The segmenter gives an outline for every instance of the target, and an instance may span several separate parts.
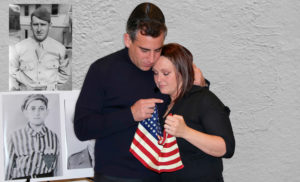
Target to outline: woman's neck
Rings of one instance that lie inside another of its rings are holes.
[[[169,104],[167,109],[163,117],[165,118],[172,108],[174,104],[174,100],[171,99],[171,100],[170,104]]]

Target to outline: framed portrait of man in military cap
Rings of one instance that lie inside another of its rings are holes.
[[[58,94],[48,94],[33,92],[26,94],[6,94],[2,95],[2,115],[4,135],[4,142],[5,180],[11,180],[37,178],[46,178],[60,176],[62,175],[62,162],[61,138],[60,103]]]
[[[86,169],[87,173],[85,174],[91,173],[92,175],[95,160],[94,159],[94,152],[95,140],[81,141],[77,138],[74,132],[74,124],[73,124],[75,109],[76,102],[79,94],[79,91],[72,91],[72,93],[68,93],[68,94],[64,99],[65,123],[66,132],[67,150],[67,169],[70,170],[76,169],[78,172],[78,169]]]
[[[52,91],[59,90],[72,90],[72,85],[71,65],[72,57],[72,8],[70,4],[10,4],[9,7],[9,91],[45,90]]]

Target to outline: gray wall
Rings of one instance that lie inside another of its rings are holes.
[[[194,55],[195,62],[202,70],[206,78],[211,81],[211,90],[219,96],[223,102],[231,108],[231,119],[236,139],[236,152],[233,158],[229,160],[224,160],[224,174],[226,182],[261,182],[270,181],[281,182],[285,181],[292,182],[300,181],[299,173],[300,169],[300,133],[300,80],[300,0],[275,1],[271,0],[193,0],[185,1],[163,0],[158,1],[149,0],[159,6],[165,14],[169,31],[166,42],[178,42],[189,48]],[[15,0],[10,2],[20,3],[24,2],[33,3],[44,2],[67,3],[73,3],[73,89],[80,89],[89,65],[98,58],[108,54],[124,47],[123,36],[126,21],[130,12],[141,0],[90,0],[84,1],[76,0],[72,1],[62,0],[37,1],[31,0],[25,1]],[[8,91],[8,0],[1,0],[0,7],[1,24],[0,29],[0,91]]]

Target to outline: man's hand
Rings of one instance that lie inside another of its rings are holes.
[[[202,86],[202,87],[206,86],[206,83],[202,73],[200,69],[194,64],[193,63],[194,75],[194,85]]]
[[[158,103],[163,103],[163,100],[159,99],[152,98],[150,99],[141,99],[137,101],[131,106],[131,110],[134,120],[138,122],[151,117],[153,112],[154,112],[155,104]]]
[[[40,85],[34,82],[30,82],[32,83],[27,83],[26,86],[29,90],[46,90],[47,88],[48,87],[44,85]]]
[[[47,89],[45,90],[53,91],[57,90],[57,83],[55,83],[47,85]]]

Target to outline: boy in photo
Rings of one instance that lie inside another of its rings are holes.
[[[17,179],[26,179],[31,178],[50,177],[55,176],[56,172],[59,153],[59,140],[57,136],[54,132],[47,128],[45,124],[45,120],[49,112],[48,107],[48,98],[41,94],[32,94],[27,96],[22,104],[21,109],[27,121],[27,125],[25,127],[13,132],[10,137],[8,151],[8,156],[9,156],[7,169],[6,172],[6,180]]]

